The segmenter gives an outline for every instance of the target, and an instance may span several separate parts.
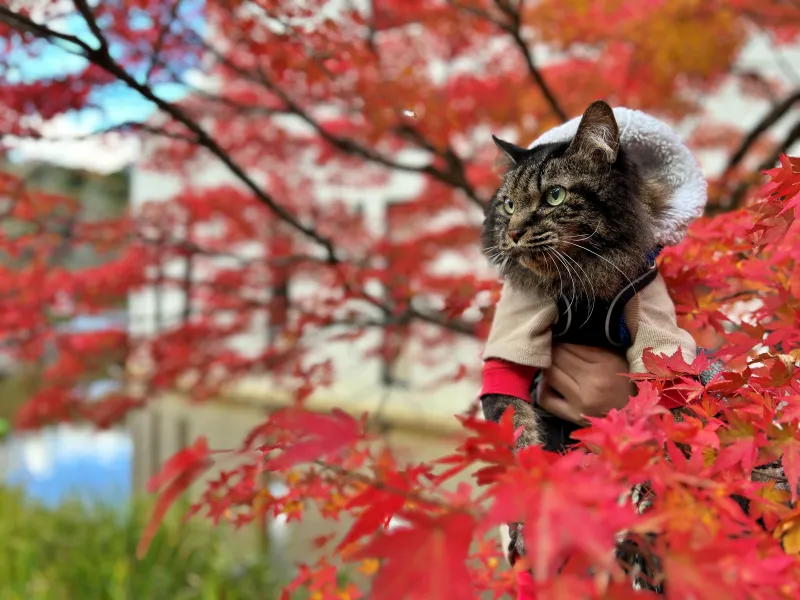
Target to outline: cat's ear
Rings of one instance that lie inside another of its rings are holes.
[[[616,159],[618,154],[620,142],[619,128],[611,108],[607,103],[599,100],[594,102],[587,108],[582,117],[576,134],[569,148],[570,153],[578,154],[597,161],[612,164]]]
[[[495,164],[496,167],[501,170],[507,170],[520,164],[525,157],[529,154],[530,150],[515,145],[515,144],[502,140],[493,135],[491,136],[496,146],[502,151]]]

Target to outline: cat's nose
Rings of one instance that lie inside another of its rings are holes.
[[[518,243],[524,232],[523,230],[519,229],[513,229],[508,231],[507,233],[509,237],[514,243]]]

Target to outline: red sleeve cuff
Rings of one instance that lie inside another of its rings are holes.
[[[484,363],[482,375],[483,382],[480,397],[489,394],[502,394],[522,399],[529,402],[531,398],[530,389],[538,368],[514,363],[498,359],[489,359]]]
[[[500,394],[515,397],[531,402],[531,386],[535,376],[539,369],[535,367],[513,363],[499,359],[489,359],[483,364],[481,397],[488,394]],[[668,385],[663,390],[660,404],[668,409],[673,409],[686,406],[687,405],[683,392]]]

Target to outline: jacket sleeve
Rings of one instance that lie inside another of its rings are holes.
[[[649,348],[655,355],[672,355],[680,347],[684,360],[691,364],[697,354],[696,343],[690,334],[678,326],[675,308],[663,279],[660,274],[631,301],[625,310],[626,322],[635,325],[630,328],[634,340],[627,352],[627,357],[632,373],[642,373],[646,371],[642,358],[644,350]]]
[[[518,364],[533,367],[546,368],[551,365],[551,344],[552,336],[550,328],[557,318],[557,307],[555,302],[542,296],[531,290],[519,290],[505,281],[496,309],[489,335],[483,353],[483,360],[499,359]]]

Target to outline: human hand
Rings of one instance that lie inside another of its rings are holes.
[[[611,409],[624,407],[635,390],[635,386],[631,380],[619,373],[629,372],[629,366],[626,359],[609,350],[592,347],[569,344],[560,344],[553,347],[551,368],[545,370],[538,391],[538,404],[546,411],[565,420],[581,425],[588,424],[582,415],[593,417],[602,416],[608,413]]]

